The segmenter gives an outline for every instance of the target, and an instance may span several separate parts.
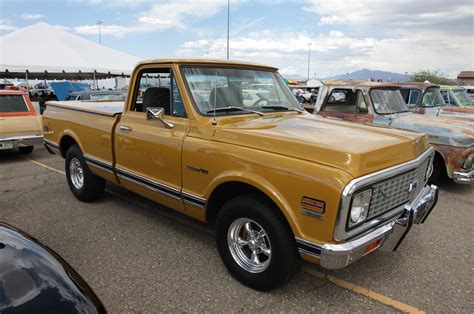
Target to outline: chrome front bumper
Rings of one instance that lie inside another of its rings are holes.
[[[469,171],[471,172],[454,172],[453,174],[453,178],[456,183],[465,184],[470,184],[474,183],[474,170]]]
[[[349,241],[341,244],[327,244],[321,245],[309,242],[302,239],[297,239],[299,251],[311,255],[320,259],[320,265],[325,268],[332,269],[339,269],[345,267],[366,255],[378,249],[385,251],[395,251],[404,239],[414,224],[423,224],[436,204],[438,199],[438,188],[433,185],[430,186],[426,186],[410,204],[405,205],[404,211],[400,217],[393,219],[389,222]]]
[[[11,142],[13,145],[12,149],[13,148],[23,147],[30,146],[38,145],[43,143],[43,135],[30,135],[28,136],[24,136],[8,137],[0,138],[0,143]]]

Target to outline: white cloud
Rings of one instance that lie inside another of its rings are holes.
[[[472,67],[472,43],[462,38],[453,37],[445,41],[435,40],[419,35],[399,38],[395,37],[383,39],[372,37],[352,36],[339,31],[332,31],[328,34],[315,35],[302,32],[292,32],[280,33],[269,31],[263,31],[244,36],[231,38],[230,51],[232,59],[268,64],[280,67],[282,73],[291,74],[307,74],[308,43],[312,41],[311,50],[311,64],[310,73],[312,77],[316,71],[318,77],[326,77],[365,68],[391,71],[401,73],[411,73],[421,69],[436,69],[448,73],[453,73],[464,68],[469,68],[469,62]],[[226,38],[217,38],[215,39],[204,39],[186,42],[181,45],[177,52],[178,56],[197,56],[215,58],[225,58],[226,48]]]
[[[8,25],[12,22],[8,19],[6,19],[2,18],[1,20],[0,18],[0,31],[11,31],[16,30],[19,28],[12,25]]]
[[[38,19],[44,17],[44,15],[40,14],[35,14],[25,13],[20,16],[23,19],[27,20],[31,20]]]
[[[116,25],[101,25],[101,34],[104,35],[109,35],[117,37],[123,37],[125,34],[130,33],[135,31],[136,30],[132,27],[128,27]],[[98,25],[82,25],[84,26],[75,27],[74,30],[77,33],[87,35],[97,35],[99,34],[99,30]]]

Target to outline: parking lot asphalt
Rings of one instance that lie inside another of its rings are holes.
[[[64,162],[59,156],[51,155],[42,147],[35,147],[35,151],[25,158],[16,152],[0,152],[0,219],[24,230],[48,245],[66,259],[90,284],[110,312],[204,311],[213,312],[266,311],[303,312],[396,312],[400,310],[410,312],[470,312],[474,307],[474,274],[473,257],[474,187],[445,182],[440,184],[441,192],[438,204],[424,225],[415,226],[397,251],[389,253],[376,252],[343,270],[329,271],[307,263],[290,283],[279,289],[265,293],[254,291],[241,285],[228,274],[217,253],[212,230],[202,223],[197,222],[113,185],[108,184],[105,197],[96,202],[87,204],[77,201],[70,192],[63,174]]]

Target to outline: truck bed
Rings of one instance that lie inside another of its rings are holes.
[[[46,104],[47,106],[56,107],[72,110],[108,116],[115,116],[121,114],[123,111],[124,106],[124,102],[118,101],[56,101],[48,101]]]

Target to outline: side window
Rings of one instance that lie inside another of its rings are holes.
[[[333,89],[330,95],[327,100],[326,104],[324,107],[324,111],[330,112],[351,113],[356,113],[356,100],[355,98],[356,94],[352,90],[346,89]]]
[[[420,95],[420,91],[416,90],[411,90],[409,94],[409,98],[408,99],[407,104],[409,108],[413,108],[416,107],[418,100],[418,99]]]
[[[444,103],[451,105],[455,105],[455,102],[454,101],[450,96],[448,91],[440,91],[444,101],[446,102]]]
[[[135,87],[133,101],[131,110],[137,112],[146,112],[147,107],[159,107],[164,108],[165,115],[171,115],[181,117],[186,117],[186,115],[180,94],[170,68],[163,68],[161,69],[155,69],[145,70],[140,73]]]
[[[368,114],[368,110],[363,93],[359,90],[358,92],[357,90],[357,112],[360,114]]]

